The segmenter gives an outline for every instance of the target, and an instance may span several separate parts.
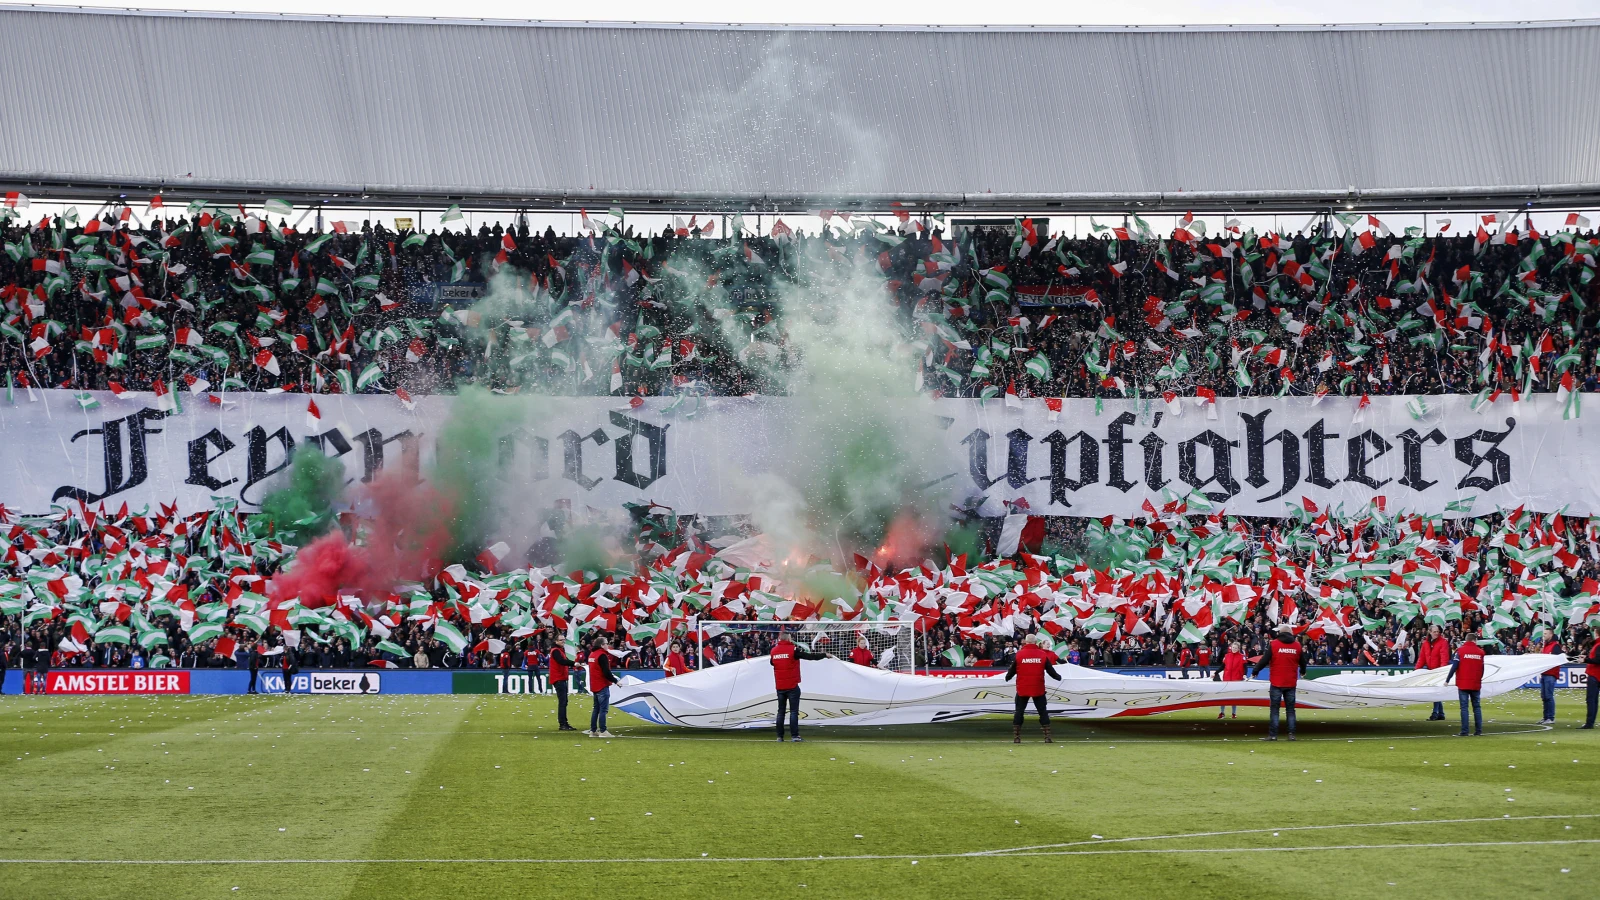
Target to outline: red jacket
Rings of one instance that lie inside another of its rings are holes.
[[[602,666],[602,660],[607,654],[607,650],[597,649],[590,652],[587,657],[588,681],[588,689],[591,694],[609,687],[613,682],[605,675],[609,666]]]
[[[552,682],[562,682],[568,680],[570,673],[569,665],[573,662],[565,657],[564,650],[558,646],[549,651],[549,677]]]
[[[1230,651],[1223,657],[1223,665],[1222,680],[1228,682],[1243,681],[1245,676],[1246,661],[1242,653]]]
[[[1561,645],[1559,641],[1553,638],[1548,638],[1540,651],[1545,654],[1562,654]],[[1562,666],[1559,664],[1541,674],[1555,677],[1559,677]]]
[[[1469,639],[1459,648],[1455,671],[1455,681],[1458,689],[1469,691],[1481,690],[1484,667],[1484,652],[1475,642]]]
[[[1031,645],[1023,648],[1017,653],[1013,667],[1017,680],[1016,696],[1028,698],[1045,696],[1045,676],[1051,664],[1046,651]]]
[[[769,659],[774,671],[776,689],[780,691],[798,688],[801,682],[801,670],[797,647],[787,639],[781,639],[771,647]]]
[[[681,652],[669,652],[664,667],[669,677],[687,673],[688,671],[687,665]]]
[[[1303,648],[1298,641],[1282,642],[1274,638],[1269,647],[1270,660],[1269,664],[1270,674],[1269,679],[1271,687],[1284,688],[1296,688],[1304,652]]]
[[[873,665],[873,656],[871,650],[867,648],[856,647],[851,650],[850,658],[852,662],[858,665],[870,667]]]
[[[1418,645],[1418,657],[1416,669],[1435,669],[1449,667],[1451,656],[1449,640],[1442,635],[1435,639],[1423,639]]]

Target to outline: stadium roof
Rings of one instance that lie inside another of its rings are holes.
[[[1479,25],[1049,28],[656,25],[396,19],[156,12],[0,6],[0,29],[13,51],[0,55],[0,182],[45,196],[103,197],[112,192],[314,199],[361,196],[367,205],[630,206],[634,208],[884,208],[891,201],[967,210],[1290,209],[1353,202],[1372,208],[1594,204],[1600,192],[1600,20]]]

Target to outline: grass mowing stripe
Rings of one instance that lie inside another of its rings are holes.
[[[730,857],[572,858],[441,858],[287,859],[92,860],[0,859],[0,864],[35,864],[56,863],[80,865],[106,864],[131,865],[315,864],[380,864],[413,862],[436,864],[468,863],[565,864],[706,862],[766,862],[889,859],[955,859],[1000,856],[1028,856],[1065,855],[1044,852],[1073,847],[1228,836],[1274,832],[1448,825],[1453,824],[1509,823],[1600,818],[1600,814],[1568,814],[1331,824],[1138,836],[954,853],[830,855],[779,857]],[[1600,842],[1600,838],[1485,842],[1448,842],[1435,846],[1494,846],[1512,844],[1580,844]],[[1207,852],[1243,852],[1247,849],[1283,851],[1301,849],[1412,847],[1423,844],[1402,843],[1387,845],[1341,845],[1320,847],[1202,848]],[[1173,852],[1185,848],[1164,848],[1155,852]]]
[[[1003,855],[1030,851],[1088,845],[1096,845],[1238,835],[1271,832],[1393,827],[1471,823],[1582,819],[1600,818],[1600,814],[1557,814],[1551,815],[1514,816],[1397,821],[1374,823],[1348,823],[1275,827],[1235,830],[1126,837],[1036,845],[987,851],[976,851],[969,855]]]
[[[491,858],[289,859],[145,860],[112,860],[0,859],[0,865],[151,866],[280,865],[592,865],[722,863],[802,863],[910,860],[948,860],[1029,857],[1214,854],[1285,852],[1317,852],[1576,845],[1600,844],[1600,838],[1513,841],[1441,842],[1273,847],[1198,848],[1138,848],[1122,850],[1054,850],[1013,854],[1008,857],[997,857],[989,853],[875,854],[836,856],[705,857],[695,858],[627,858],[607,859],[557,858],[545,859]]]

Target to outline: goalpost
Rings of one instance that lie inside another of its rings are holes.
[[[861,638],[865,636],[876,667],[906,674],[916,674],[916,620],[873,621],[809,621],[701,620],[696,630],[698,658],[703,661],[707,646],[717,649],[719,644],[733,644],[732,649],[742,650],[742,658],[764,655],[768,647],[782,635],[801,647],[820,653],[828,653],[847,661]]]

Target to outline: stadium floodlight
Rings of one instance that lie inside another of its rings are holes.
[[[818,653],[829,653],[847,662],[861,638],[865,636],[875,667],[895,672],[916,674],[916,620],[868,621],[797,621],[741,620],[719,621],[702,619],[696,633],[698,658],[704,661],[706,648],[739,652],[735,658],[747,658],[766,654],[764,649],[783,634],[796,644]]]

